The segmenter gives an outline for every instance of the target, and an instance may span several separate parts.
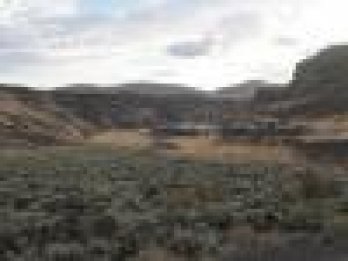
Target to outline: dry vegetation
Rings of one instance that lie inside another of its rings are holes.
[[[110,131],[101,133],[91,137],[88,141],[89,144],[106,144],[112,147],[117,148],[131,148],[142,149],[151,147],[153,143],[152,139],[145,131],[137,130],[126,130],[117,129]]]
[[[168,148],[160,148],[156,147],[156,137],[152,137],[148,132],[139,130],[122,130],[116,129],[108,132],[101,133],[92,137],[88,140],[88,144],[106,144],[116,148],[133,148],[138,149],[155,148],[160,152],[169,155],[182,157],[197,160],[221,161],[231,163],[241,163],[253,161],[261,161],[265,162],[274,161],[281,163],[291,163],[301,157],[290,148],[276,143],[259,143],[247,141],[236,141],[225,142],[217,138],[200,136],[194,137],[167,137],[161,141],[171,146]]]
[[[93,144],[77,147],[56,147],[21,150],[7,150],[0,159],[0,198],[1,210],[0,221],[5,226],[0,227],[0,260],[92,260],[170,260],[174,261],[195,260],[256,260],[255,243],[264,259],[276,248],[277,260],[282,260],[289,253],[299,253],[300,257],[291,260],[304,260],[299,245],[309,245],[313,260],[324,251],[322,239],[327,237],[327,232],[319,230],[327,220],[324,205],[330,195],[316,176],[310,175],[307,169],[297,170],[299,179],[292,168],[273,161],[241,164],[223,164],[216,162],[185,160],[159,153],[150,149],[140,151],[131,147],[132,142],[146,139],[146,135],[125,131],[100,135]],[[333,223],[340,233],[347,226],[346,213],[341,211]],[[308,234],[305,239],[293,239],[289,230]],[[112,138],[126,142],[116,146],[105,146],[105,142],[112,145]],[[317,233],[316,239],[310,235],[313,227]],[[342,255],[342,251],[337,249],[337,255]],[[288,195],[287,190],[297,193]],[[283,229],[278,234],[277,228]],[[333,242],[330,247],[337,247]],[[332,258],[323,260],[340,260]]]
[[[330,115],[319,117],[307,119],[306,120],[307,123],[310,131],[315,134],[325,134],[341,136],[348,136],[348,115],[346,114],[341,114],[339,115]]]
[[[216,138],[199,137],[181,138],[173,138],[169,139],[170,143],[174,144],[176,149],[168,150],[169,155],[185,156],[192,159],[215,160],[230,162],[240,163],[254,161],[274,161],[282,163],[289,163],[294,160],[294,153],[290,148],[279,144],[261,143],[255,143],[248,141],[224,142]]]

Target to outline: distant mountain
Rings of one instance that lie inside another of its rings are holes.
[[[140,94],[159,95],[157,96],[170,95],[205,95],[205,92],[192,87],[185,86],[176,84],[160,83],[139,82],[141,83],[131,83],[120,85],[119,87],[121,91],[127,91],[134,92]]]
[[[206,111],[211,109],[218,102],[207,93],[191,88],[173,84],[165,84],[142,83],[137,84],[131,83],[113,87],[100,87],[92,85],[75,86],[62,88],[58,88],[51,93],[52,98],[60,108],[65,108],[78,117],[101,128],[108,128],[117,126],[130,127],[135,125],[139,127],[145,122],[150,122],[183,121],[202,121],[206,119]]]
[[[74,84],[64,87],[60,87],[55,90],[62,91],[66,92],[86,94],[90,93],[105,94],[117,94],[126,92],[144,95],[164,96],[171,95],[204,95],[204,92],[194,88],[177,84],[162,83],[142,82],[138,82],[134,83],[128,83],[117,85],[102,86],[90,84]]]
[[[214,116],[214,121],[218,121],[225,113],[229,115],[239,115],[243,112],[250,110],[250,100],[244,100],[240,97],[249,97],[255,94],[256,89],[265,88],[266,84],[258,82],[251,82],[232,88],[226,88],[217,92],[206,92],[175,84],[143,83],[130,83],[117,86],[99,86],[91,84],[77,84],[45,91],[40,91],[17,85],[0,85],[0,145],[7,143],[50,145],[55,144],[69,144],[82,141],[90,135],[112,128],[139,128],[150,127],[158,123],[187,121],[201,123]]]
[[[245,100],[246,99],[253,99],[257,94],[257,93],[261,91],[266,92],[270,90],[274,91],[285,86],[284,85],[271,83],[259,80],[251,80],[229,87],[224,87],[217,90],[217,94],[222,98],[239,99]]]

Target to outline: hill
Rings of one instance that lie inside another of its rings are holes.
[[[319,52],[318,54],[303,61],[297,66],[293,80],[290,84],[290,97],[294,98],[299,97],[307,97],[307,102],[302,106],[302,110],[308,110],[319,114],[322,113],[340,113],[348,111],[348,57],[348,45],[339,45],[335,46],[332,46]]]
[[[188,88],[163,85],[158,84],[154,85],[134,85],[118,87],[103,87],[100,90],[98,86],[79,88],[65,89],[57,89],[51,93],[52,98],[59,107],[64,108],[72,114],[80,118],[101,128],[120,127],[134,127],[134,125],[141,127],[147,126],[162,121],[186,121],[184,120],[197,121],[202,120],[205,116],[204,110],[214,101],[205,94],[201,92]]]
[[[318,53],[303,60],[298,63],[294,72],[292,82],[291,80],[287,89],[272,102],[267,106],[268,111],[272,111],[283,114],[296,115],[307,115],[312,116],[325,115],[344,114],[348,112],[348,49],[348,45],[334,45],[320,51]]]
[[[91,127],[85,122],[66,111],[62,108],[57,107],[50,97],[48,92],[35,91],[21,86],[0,85],[0,144],[3,146],[26,145],[35,144],[40,145],[73,143],[81,141]]]
[[[143,82],[125,83],[126,84],[103,86],[91,84],[73,84],[63,87],[59,87],[57,90],[63,91],[71,93],[90,94],[121,94],[126,92],[129,93],[145,95],[161,96],[176,95],[205,95],[205,92],[192,87],[185,86],[177,84],[169,83],[163,83],[147,82]]]
[[[38,144],[42,145],[78,142],[90,135],[113,128],[138,128],[149,127],[160,122],[175,121],[202,121],[206,119],[206,111],[211,108],[215,101],[205,93],[192,88],[187,88],[179,85],[169,84],[138,83],[111,87],[100,86],[89,84],[78,84],[47,91],[42,91],[18,85],[10,85],[4,84],[0,85],[0,134],[2,144]]]
[[[257,80],[250,80],[239,84],[228,87],[224,87],[217,90],[217,94],[222,98],[238,99],[243,100],[249,100],[254,98],[262,92],[267,92],[273,90],[277,90],[284,87],[284,85],[266,82],[267,81]]]

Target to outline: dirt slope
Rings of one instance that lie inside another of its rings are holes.
[[[57,107],[42,95],[38,93],[17,93],[0,89],[0,145],[4,146],[13,145],[24,145],[28,144],[45,145],[72,143],[80,142],[83,138],[90,126],[82,121],[70,115],[65,114],[63,110]]]

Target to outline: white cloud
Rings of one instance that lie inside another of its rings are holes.
[[[82,6],[85,0],[0,0],[0,65],[3,69],[0,73],[0,81],[11,81],[35,83],[43,83],[51,85],[85,81],[107,83],[137,80],[172,81],[207,88],[211,88],[231,84],[250,79],[262,79],[274,81],[284,81],[288,80],[297,61],[331,43],[348,41],[348,17],[345,12],[348,4],[341,0],[262,0],[216,0],[212,1],[200,0],[137,0],[131,1],[111,0],[115,8],[109,12],[110,16],[93,16],[93,9],[83,11]],[[174,57],[165,52],[169,45],[181,54]],[[179,59],[188,54],[193,59]],[[99,0],[87,0],[97,5]]]

